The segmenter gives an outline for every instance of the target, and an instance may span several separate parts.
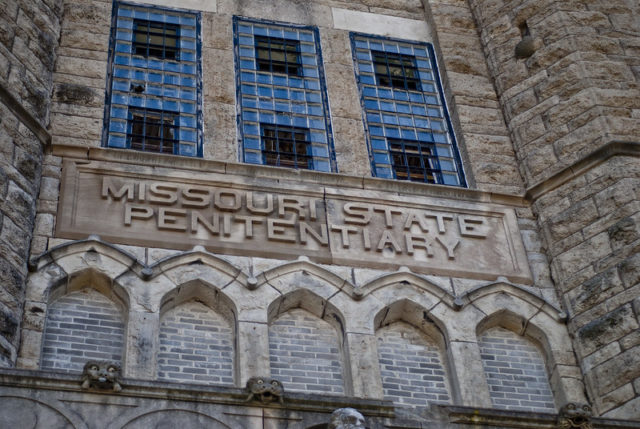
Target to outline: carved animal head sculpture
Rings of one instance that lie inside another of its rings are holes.
[[[284,404],[284,388],[281,382],[274,379],[263,377],[251,377],[246,384],[246,388],[249,394],[247,400],[247,401],[254,400],[258,400],[263,403],[269,403],[276,400]]]
[[[82,378],[82,388],[87,389],[92,388],[104,390],[109,389],[118,392],[122,390],[122,388],[119,382],[120,372],[120,367],[117,363],[102,361],[88,361],[84,366]]]
[[[580,404],[569,402],[562,407],[559,413],[558,420],[558,427],[561,429],[572,429],[576,428],[585,429],[591,429],[592,427],[591,422],[592,410],[590,406],[586,404]]]
[[[362,414],[353,408],[341,408],[333,411],[328,425],[328,429],[352,429],[365,428],[365,420]]]

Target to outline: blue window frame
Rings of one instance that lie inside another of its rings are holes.
[[[196,13],[116,2],[113,11],[113,20],[110,44],[108,84],[106,94],[104,146],[189,156],[202,156],[202,106],[200,47],[200,16]]]
[[[293,25],[234,17],[234,41],[236,64],[237,96],[239,106],[238,125],[241,142],[241,161],[248,163],[307,169],[329,172],[336,170],[327,98],[322,65],[318,30],[314,27]]]
[[[443,94],[432,44],[391,39],[351,32],[351,39],[356,75],[360,92],[373,175],[377,177],[459,186],[467,186],[455,138]]]

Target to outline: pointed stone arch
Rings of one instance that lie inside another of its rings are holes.
[[[235,305],[220,289],[201,280],[192,280],[178,286],[166,294],[161,301],[158,333],[157,378],[162,380],[198,383],[233,385],[238,378],[238,367],[236,361],[237,311]]]
[[[493,407],[500,409],[555,413],[556,409],[554,390],[550,381],[551,369],[548,363],[553,360],[553,354],[547,337],[543,330],[530,321],[531,317],[517,314],[511,309],[499,309],[482,320],[476,327],[482,362]]]
[[[348,373],[349,368],[345,343],[344,320],[342,315],[331,303],[307,289],[298,289],[276,299],[269,307],[268,312],[269,355],[272,377],[281,381],[287,390],[341,395],[350,393],[351,386],[347,382],[350,378]]]
[[[377,350],[384,396],[399,406],[425,406],[431,403],[452,403],[453,391],[448,360],[446,334],[443,330],[441,322],[431,316],[426,308],[409,299],[401,298],[386,306],[374,316],[374,325],[377,341]]]

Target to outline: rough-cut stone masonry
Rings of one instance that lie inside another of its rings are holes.
[[[637,274],[640,264],[637,255],[640,248],[640,182],[637,144],[640,140],[640,31],[640,5],[637,1],[617,0],[604,2],[564,1],[482,1],[470,0],[484,50],[527,187],[537,186],[531,204],[542,234],[542,244],[551,263],[553,279],[570,318],[569,328],[575,339],[576,352],[586,377],[588,394],[598,414],[613,417],[640,418],[639,365],[634,361],[639,343],[637,297],[640,286]],[[635,149],[609,158],[598,157],[553,186],[546,186],[544,181],[599,149],[611,147],[614,141],[636,144]],[[527,28],[533,39],[536,50],[530,58],[516,60],[513,50]]]
[[[43,349],[43,354],[41,368],[46,369],[81,372],[85,363],[89,360],[106,360],[122,363],[124,327],[121,311],[115,304],[98,292],[92,289],[85,289],[62,297],[51,304],[48,310]]]
[[[301,309],[293,309],[282,315],[269,326],[269,342],[271,373],[272,377],[282,382],[286,390],[338,394],[344,394],[341,353],[336,329],[326,322]]]
[[[378,340],[378,354],[385,398],[394,401],[397,405],[414,406],[423,406],[433,403],[449,403],[451,399],[447,372],[444,363],[442,352],[434,341],[411,325],[401,322],[397,322],[379,330],[376,335]]]
[[[36,123],[43,133],[49,119],[50,94],[52,86],[55,52],[60,30],[60,20],[62,13],[62,0],[1,0],[0,5],[0,75],[1,91],[8,94],[11,100],[3,96],[0,102],[0,366],[14,366],[19,339],[19,327],[22,314],[27,259],[36,216],[36,199],[40,183],[43,143],[24,123]],[[26,116],[22,117],[13,115],[17,109]]]
[[[158,379],[186,382],[224,384],[233,384],[234,334],[228,321],[203,304],[196,301],[190,301],[168,311],[162,316],[159,333],[160,343],[158,358]]]
[[[555,413],[556,409],[543,358],[538,348],[525,338],[503,328],[492,328],[483,333],[479,338],[479,343],[484,370],[490,390],[491,399],[495,408],[502,409]]]

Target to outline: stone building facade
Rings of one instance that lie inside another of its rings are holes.
[[[325,428],[333,409],[358,408],[370,428],[483,427],[640,428],[640,86],[640,6],[636,0],[422,0],[297,1],[170,0],[0,0],[0,356],[0,427],[108,427]],[[118,384],[92,378],[87,361],[119,378]]]

